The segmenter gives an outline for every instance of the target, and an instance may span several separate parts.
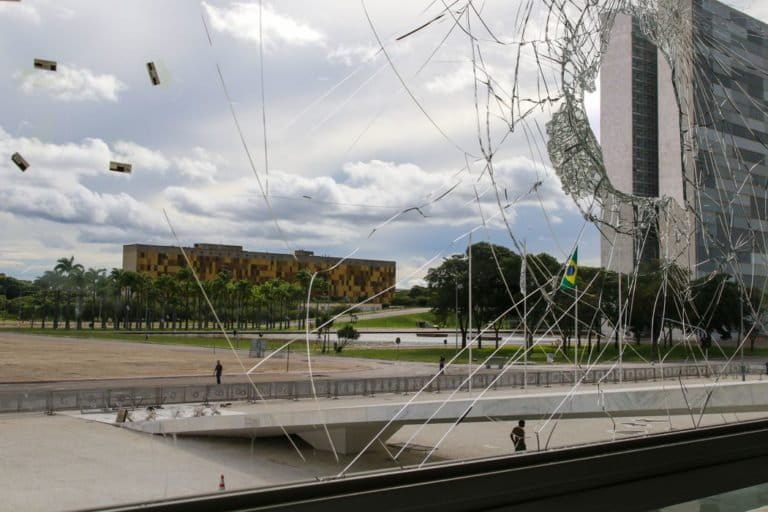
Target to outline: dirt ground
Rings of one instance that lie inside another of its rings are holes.
[[[77,339],[27,335],[11,333],[0,333],[0,383],[60,381],[69,380],[113,378],[191,376],[211,376],[217,360],[221,360],[225,374],[243,374],[243,369],[232,352],[219,349],[215,353],[209,348],[158,345],[93,339]],[[327,372],[365,370],[369,366],[356,360],[338,359],[312,359],[313,371]],[[272,373],[285,375],[286,367],[285,359],[268,360],[254,373],[259,374]],[[300,373],[308,371],[304,357],[291,353],[290,372]],[[247,353],[239,352],[240,359],[247,370],[261,360],[248,358]]]

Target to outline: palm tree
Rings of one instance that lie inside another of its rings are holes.
[[[277,279],[276,282],[276,288],[275,292],[279,308],[278,310],[279,322],[279,329],[284,329],[284,320],[286,320],[291,296],[290,289],[290,285],[284,281]]]
[[[237,315],[236,322],[237,328],[242,329],[243,325],[247,325],[247,321],[245,318],[244,312],[247,308],[247,304],[252,295],[251,292],[252,285],[249,281],[241,279],[234,284],[234,286],[237,302]]]
[[[260,285],[260,289],[263,299],[267,306],[267,328],[275,328],[276,307],[279,305],[280,296],[279,292],[280,280],[276,279],[272,279]]]
[[[316,277],[314,287],[320,296],[327,302],[329,301],[330,284],[326,278],[320,277]],[[318,306],[316,302],[316,315],[319,308],[319,304]]]
[[[70,273],[68,277],[68,280],[75,298],[75,309],[76,329],[79,330],[82,328],[82,299],[86,292],[86,287],[87,283],[82,265],[76,265]]]
[[[84,267],[80,264],[74,264],[74,255],[69,258],[61,258],[57,260],[57,264],[55,265],[54,270],[55,271],[66,276],[74,271],[78,270],[83,271]]]
[[[291,320],[298,318],[300,319],[303,308],[298,307],[298,303],[303,305],[306,298],[299,283],[292,283],[284,282],[281,288],[282,288],[285,298],[285,314],[288,323],[287,328],[291,328]]]
[[[45,328],[46,316],[51,299],[53,301],[54,310],[53,319],[53,329],[58,328],[58,315],[61,309],[61,289],[63,281],[61,275],[52,270],[48,270],[34,282],[37,287],[39,298],[41,304],[42,324],[42,328]]]
[[[189,320],[191,313],[190,314],[189,301],[190,297],[196,289],[195,286],[194,275],[190,267],[184,266],[176,273],[175,277],[178,283],[178,288],[183,296],[184,300],[185,329],[189,329]]]
[[[160,329],[164,329],[166,327],[167,309],[168,305],[171,304],[178,294],[179,287],[177,281],[169,275],[163,274],[156,279],[154,283],[154,287],[160,299]],[[174,316],[174,329],[175,327],[175,313]]]
[[[312,299],[307,297],[313,274],[306,269],[300,269],[295,276],[297,282],[300,287],[302,293],[301,302],[302,306],[301,311],[301,318],[299,324],[301,328],[305,328],[305,319],[307,310],[312,305],[308,302]]]
[[[151,280],[146,275],[128,271],[131,280],[131,284],[130,288],[132,293],[132,297],[135,297],[134,306],[134,315],[137,329],[142,329],[144,320],[149,326],[149,307],[151,284]],[[145,314],[142,317],[142,308]]]
[[[229,281],[226,285],[224,290],[225,296],[225,307],[227,308],[228,314],[226,322],[228,322],[228,327],[234,328],[236,304],[236,289],[234,281]]]
[[[92,330],[95,326],[97,297],[99,293],[100,283],[107,269],[98,269],[88,268],[84,275],[90,297],[91,305],[90,314],[91,312],[91,317],[90,326]],[[101,308],[99,308],[99,316],[101,316]]]
[[[66,303],[68,303],[72,296],[76,285],[75,280],[80,284],[80,276],[84,269],[82,265],[74,263],[74,255],[69,258],[59,258],[54,268],[54,271],[65,278],[64,284],[65,296]],[[69,307],[65,307],[65,328],[69,330]],[[78,303],[77,315],[79,316],[79,304]],[[79,324],[79,317],[78,318],[78,326]]]
[[[110,279],[113,283],[115,294],[115,315],[114,328],[118,330],[120,323],[120,318],[122,318],[122,323],[124,328],[130,329],[130,317],[131,301],[133,294],[132,288],[136,283],[138,274],[134,272],[113,268],[110,274]]]
[[[263,317],[262,313],[263,307],[267,302],[267,299],[264,292],[264,285],[254,285],[251,289],[251,298],[255,311],[253,316],[256,322],[256,326],[260,328],[262,324]]]
[[[107,316],[105,313],[104,305],[107,298],[111,292],[111,282],[104,269],[100,269],[100,271],[94,285],[95,293],[98,298],[98,317],[99,317],[102,329],[106,329],[107,325]]]
[[[201,321],[204,321],[203,328],[208,329],[209,321],[215,322],[215,320],[208,304],[201,296],[199,301],[200,311],[200,315]],[[214,298],[216,292],[214,284],[214,281],[204,281],[202,284],[203,289],[211,304],[211,305],[215,305]],[[214,327],[218,327],[216,324]]]
[[[223,325],[226,325],[226,317],[225,304],[227,296],[227,287],[230,281],[229,273],[222,271],[221,270],[211,284],[212,293],[212,297],[210,297],[212,304],[216,310],[216,312]]]

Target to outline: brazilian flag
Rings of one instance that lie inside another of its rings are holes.
[[[566,266],[565,272],[560,285],[560,290],[568,290],[575,289],[578,265],[578,246],[571,256]]]

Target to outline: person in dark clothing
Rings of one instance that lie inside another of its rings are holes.
[[[515,427],[513,429],[510,436],[514,445],[515,451],[526,451],[525,436],[525,420],[519,420],[518,425]]]
[[[439,361],[439,375],[443,375],[444,373],[445,360],[445,356],[441,354]]]
[[[217,363],[214,370],[214,374],[216,377],[217,384],[221,384],[221,376],[223,371],[223,367],[219,359],[218,361],[217,359]]]

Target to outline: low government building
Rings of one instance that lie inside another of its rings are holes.
[[[195,243],[193,247],[184,248],[199,278],[204,281],[215,279],[219,272],[225,272],[234,280],[246,280],[257,285],[276,278],[291,282],[295,281],[297,273],[301,270],[312,272],[328,270],[338,263],[339,257],[316,256],[310,251],[298,250],[293,254],[244,251],[242,246]],[[396,263],[391,261],[360,259],[347,259],[330,271],[319,274],[329,282],[329,294],[333,300],[344,299],[353,302],[364,299],[390,288],[392,289],[372,300],[377,303],[388,303],[394,296],[394,287],[396,280]],[[123,246],[123,269],[143,274],[153,278],[165,274],[174,275],[187,264],[179,247],[152,245],[134,244]]]

